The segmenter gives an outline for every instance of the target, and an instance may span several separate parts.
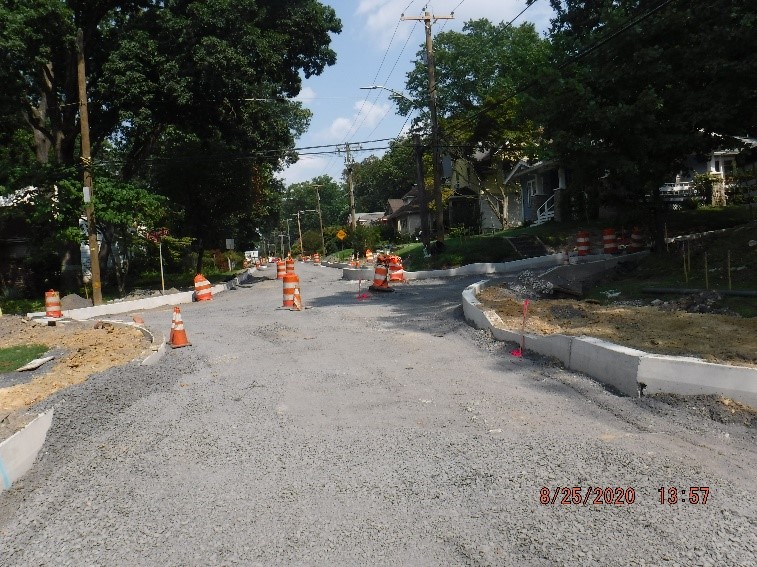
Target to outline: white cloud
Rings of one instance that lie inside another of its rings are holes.
[[[412,20],[400,21],[403,11],[406,16],[418,16],[422,14],[424,3],[417,0],[361,0],[355,12],[358,19],[362,20],[365,31],[374,39],[376,50],[385,50],[391,44],[393,49],[401,47],[413,29],[417,29],[418,41],[413,45],[407,45],[410,52],[415,53],[423,40],[423,26],[421,21],[416,27]],[[499,2],[488,0],[467,0],[459,6],[454,14],[454,20],[440,20],[435,22],[433,28],[434,35],[441,30],[460,29],[465,22],[472,19],[486,18],[495,23],[512,20],[525,6],[525,0],[503,0]],[[533,21],[539,30],[547,29],[552,12],[548,0],[538,0],[514,23],[517,25],[525,21]],[[459,0],[438,0],[427,10],[439,16],[449,15],[452,9],[459,5]]]
[[[301,90],[299,94],[293,99],[300,102],[304,104],[311,102],[315,99],[316,95],[315,90],[308,86],[304,86]]]
[[[372,102],[366,99],[355,102],[354,107],[354,112],[351,117],[339,117],[333,120],[329,127],[314,134],[314,139],[320,142],[328,142],[341,143],[351,133],[355,133],[360,130],[365,129],[372,129],[391,111],[391,105],[387,103]]]
[[[345,137],[352,127],[352,120],[344,117],[339,117],[335,119],[326,131],[315,135],[317,139],[327,140],[342,139]]]
[[[286,168],[280,175],[283,179],[286,185],[307,181],[325,173],[326,169],[329,165],[329,156],[317,155],[302,155],[296,163]]]

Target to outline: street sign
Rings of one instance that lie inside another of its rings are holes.
[[[340,229],[336,234],[337,238],[341,240],[343,240],[346,238],[347,234],[344,230]]]

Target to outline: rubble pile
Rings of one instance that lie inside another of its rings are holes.
[[[727,315],[737,315],[727,308],[719,306],[722,296],[716,291],[704,291],[698,293],[690,294],[676,299],[668,300],[656,299],[651,302],[651,305],[665,311],[682,311],[690,313],[709,313]]]

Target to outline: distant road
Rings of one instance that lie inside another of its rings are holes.
[[[465,325],[460,304],[461,289],[480,278],[418,281],[396,286],[397,292],[359,299],[358,282],[341,281],[341,271],[298,263],[305,312],[281,311],[282,283],[265,278],[181,310],[191,347],[172,350],[154,367],[131,365],[106,372],[45,402],[38,411],[56,405],[55,418],[42,455],[25,479],[0,496],[0,566],[41,565],[168,566],[251,565],[385,566],[685,565],[757,565],[757,436],[754,430],[719,424],[693,410],[676,409],[652,400],[617,397],[590,380],[536,358],[516,359],[508,353],[512,349]],[[171,309],[142,313],[149,327],[168,333]]]

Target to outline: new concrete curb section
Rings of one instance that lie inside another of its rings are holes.
[[[477,263],[444,270],[404,271],[405,280],[417,280],[450,277],[500,273],[504,274],[519,272],[525,270],[535,270],[548,269],[543,276],[553,272],[562,274],[563,269],[568,273],[574,273],[573,277],[594,275],[615,267],[619,262],[638,259],[648,254],[647,251],[619,256],[601,254],[582,257],[574,256],[567,256],[561,253],[551,255],[497,263]],[[343,264],[337,264],[329,263],[325,266],[343,269],[343,280],[372,279],[374,267],[357,268],[350,268]],[[576,265],[587,266],[577,272]]]
[[[96,306],[62,311],[63,317],[81,321],[98,317],[135,311],[151,309],[168,305],[175,305],[193,302],[194,291],[190,291],[147,298],[138,300],[117,302]],[[253,269],[248,269],[245,273],[227,282],[213,286],[211,290],[214,295],[228,290],[243,283],[251,276]],[[45,312],[27,313],[27,318],[45,317]]]
[[[46,413],[40,414],[33,421],[0,444],[0,492],[10,489],[12,484],[24,475],[32,466],[45,440],[47,432],[52,422],[53,409],[49,409]]]
[[[626,395],[637,396],[643,393],[669,393],[685,395],[704,394],[715,394],[724,396],[753,407],[757,407],[757,369],[709,363],[696,358],[656,355],[585,336],[577,337],[557,334],[545,336],[525,334],[525,349],[560,360],[569,369],[584,373]],[[490,330],[496,340],[520,343],[521,333],[501,328],[502,320],[494,311],[485,310],[476,295],[486,287],[487,279],[467,287],[461,294],[465,319],[476,328]]]

